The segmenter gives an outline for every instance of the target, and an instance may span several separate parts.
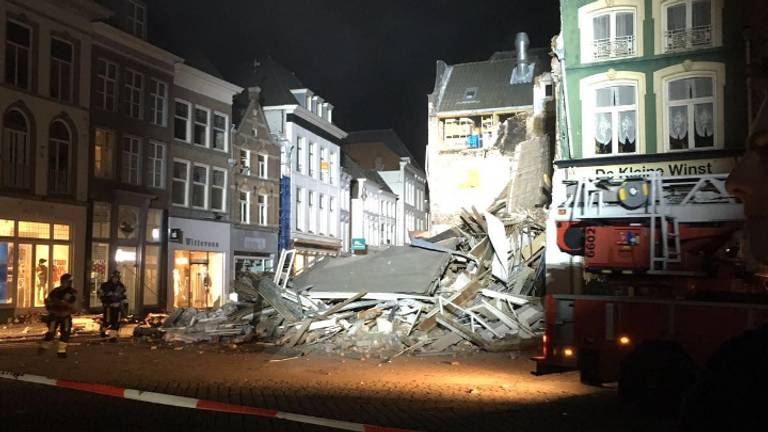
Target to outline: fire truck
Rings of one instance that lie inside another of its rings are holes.
[[[583,382],[594,384],[619,381],[619,396],[630,399],[655,392],[667,398],[679,397],[709,356],[725,341],[768,320],[766,277],[749,270],[741,258],[739,233],[744,219],[742,204],[727,192],[725,186],[726,175],[710,175],[665,177],[652,171],[644,174],[595,176],[566,182],[567,199],[553,210],[557,229],[557,244],[560,250],[574,256],[582,257],[585,283],[580,292],[550,293],[545,298],[545,333],[541,355],[535,358],[538,373],[578,369]]]

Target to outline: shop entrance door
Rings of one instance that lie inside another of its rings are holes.
[[[204,263],[192,263],[190,266],[190,276],[189,297],[191,301],[191,306],[197,308],[207,308],[211,307],[210,296],[210,290],[211,280],[208,271],[208,262]]]
[[[138,268],[136,260],[136,247],[120,247],[116,249],[115,260],[116,265],[115,269],[121,273],[121,280],[125,287],[128,304],[128,315],[136,312],[138,306],[136,293],[138,285]]]

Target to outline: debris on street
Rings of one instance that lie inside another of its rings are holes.
[[[159,329],[167,342],[195,343],[200,342],[241,343],[255,340],[272,343],[304,352],[316,351],[329,352],[362,360],[375,357],[386,363],[402,355],[482,350],[491,351],[517,350],[542,334],[543,311],[540,299],[543,287],[544,211],[540,208],[508,212],[508,193],[515,193],[511,185],[492,207],[481,213],[473,208],[461,212],[461,223],[432,238],[413,238],[410,246],[389,248],[350,258],[324,260],[294,277],[288,277],[290,264],[278,269],[278,274],[244,273],[233,283],[238,300],[211,311],[182,308],[165,317]]]

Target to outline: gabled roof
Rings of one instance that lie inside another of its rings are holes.
[[[436,102],[435,106],[438,113],[448,112],[493,110],[503,108],[533,106],[533,82],[521,84],[511,84],[512,74],[518,63],[513,51],[496,53],[487,61],[458,64],[449,66],[438,76],[435,88]],[[528,61],[535,64],[533,77],[550,70],[550,59],[547,50],[542,48],[528,50]]]
[[[363,178],[377,184],[381,190],[389,193],[393,193],[381,176],[375,170],[367,170],[361,167],[342,151],[341,156],[341,166],[355,179]]]
[[[270,57],[261,60],[255,61],[243,67],[233,76],[234,82],[244,87],[253,87],[257,86],[262,89],[261,98],[261,106],[298,105],[299,103],[295,96],[291,92],[291,90],[306,88],[302,82],[297,78],[295,74]]]
[[[407,157],[411,159],[411,163],[419,166],[419,162],[413,155],[401,139],[393,129],[380,129],[378,130],[367,130],[350,132],[346,140],[346,144],[352,145],[356,144],[373,143],[382,143],[393,152],[400,157]]]

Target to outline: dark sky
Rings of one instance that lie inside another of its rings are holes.
[[[394,128],[419,158],[423,157],[427,139],[426,124],[426,96],[434,87],[435,63],[439,58],[450,64],[487,59],[494,51],[513,48],[514,34],[519,31],[529,32],[532,46],[549,46],[549,41],[559,30],[558,0],[216,0],[150,0],[151,37],[158,43],[179,52],[193,48],[207,56],[226,78],[240,65],[259,57],[270,56],[294,72],[305,85],[335,106],[334,122],[347,131],[366,129]]]

